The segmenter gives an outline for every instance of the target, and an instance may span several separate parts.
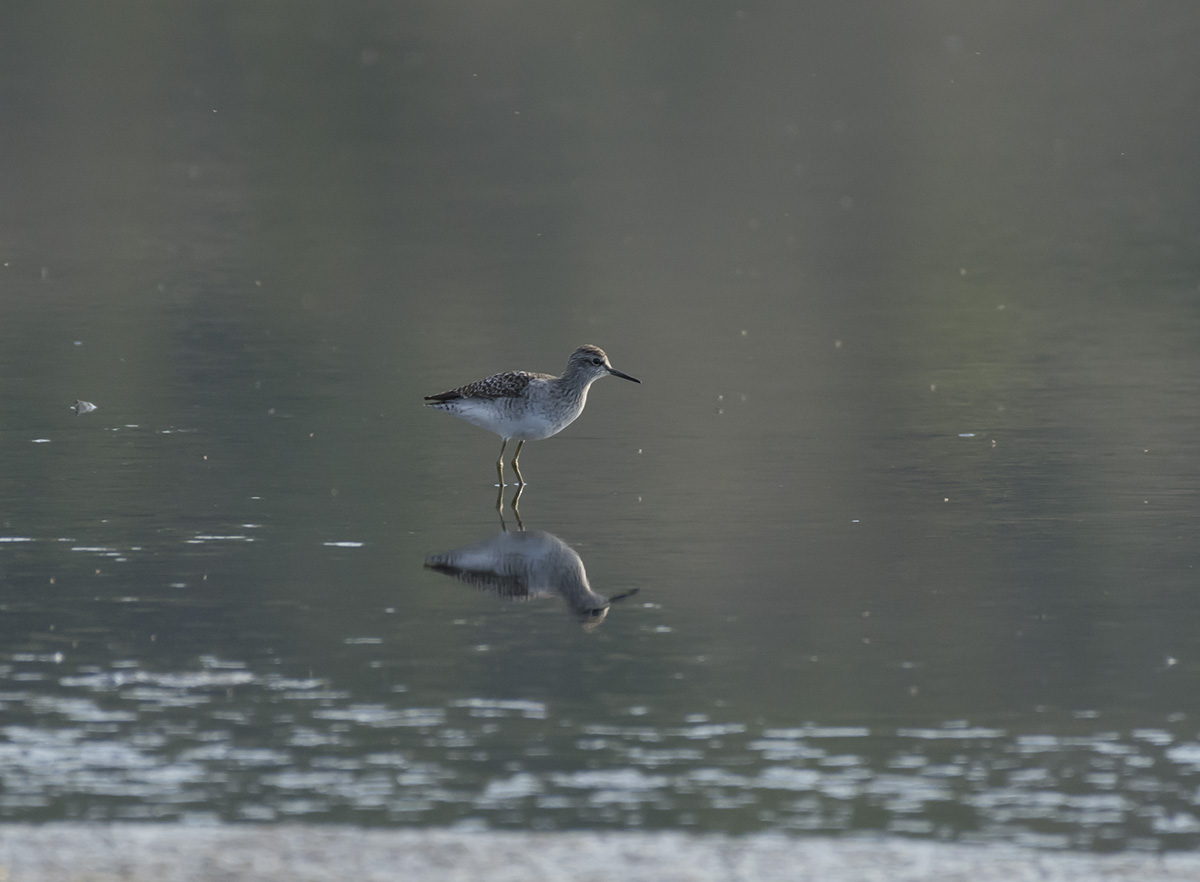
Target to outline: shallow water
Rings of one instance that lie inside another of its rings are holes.
[[[20,23],[36,53],[6,60],[2,93],[18,111],[6,136],[23,174],[5,173],[0,496],[0,820],[213,819],[533,828],[640,827],[724,831],[861,831],[1097,849],[1194,848],[1200,841],[1200,638],[1196,637],[1200,355],[1192,180],[1197,135],[1177,84],[1194,80],[1191,11],[1168,23],[1133,11],[941,14],[860,24],[852,5],[810,19],[783,3],[738,16],[629,7],[571,17],[480,22],[443,5],[394,10],[364,4],[331,18],[308,6],[284,23],[256,5],[157,19]],[[557,372],[582,342],[594,342],[643,384],[598,382],[582,418],[558,437],[525,446],[520,511],[495,512],[495,437],[420,406],[420,397],[505,368]]]

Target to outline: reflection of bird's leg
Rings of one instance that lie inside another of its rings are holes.
[[[524,532],[525,528],[519,510],[519,501],[522,494],[524,485],[520,484],[510,503],[513,512],[517,521],[519,531]]]
[[[498,489],[498,493],[495,507],[501,523],[502,529],[507,533],[507,527],[504,520],[503,511],[503,484]]]
[[[503,455],[508,439],[504,438],[502,441],[502,445],[499,457],[496,464],[499,478],[499,485],[502,489],[505,485],[504,478],[503,459]]]
[[[524,443],[524,440],[520,440],[512,461],[512,467],[516,474],[517,478],[517,486],[520,487],[524,485],[524,482],[519,469],[518,462],[520,453]]]

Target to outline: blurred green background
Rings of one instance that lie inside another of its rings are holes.
[[[560,827],[596,825],[887,832],[1094,848],[1193,847],[1199,840],[1197,561],[1200,360],[1199,13],[1188,3],[609,3],[174,2],[123,6],[11,4],[0,40],[0,502],[1,816],[7,819],[222,818]],[[559,372],[572,348],[594,342],[644,384],[599,383],[580,422],[523,452],[523,521],[570,544],[601,595],[641,589],[586,631],[555,598],[511,605],[423,569],[424,558],[495,536],[494,437],[420,406],[421,397],[506,368]]]

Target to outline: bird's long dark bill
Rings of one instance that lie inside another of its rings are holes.
[[[640,384],[641,381],[631,376],[613,368],[608,368],[608,372],[612,375]]]

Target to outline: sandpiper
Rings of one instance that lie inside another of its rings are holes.
[[[572,352],[562,376],[518,371],[500,373],[446,392],[425,397],[428,406],[450,413],[468,422],[497,434],[503,439],[497,466],[500,484],[504,486],[503,454],[508,441],[514,438],[519,442],[511,463],[519,486],[525,485],[517,463],[522,447],[527,440],[540,440],[555,435],[579,417],[585,406],[589,387],[597,379],[608,374],[639,383],[637,379],[613,368],[603,350],[593,345],[584,345]]]

